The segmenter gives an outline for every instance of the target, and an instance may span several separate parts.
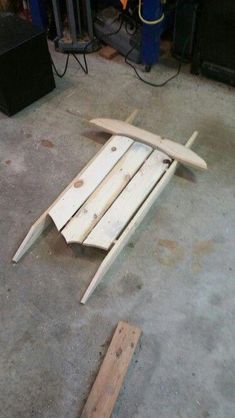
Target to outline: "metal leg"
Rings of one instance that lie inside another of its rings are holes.
[[[74,12],[74,7],[73,0],[66,0],[67,6],[68,21],[69,23],[70,34],[73,42],[76,43],[77,39],[77,33],[75,17]]]
[[[53,9],[55,21],[56,28],[57,34],[58,39],[63,37],[63,28],[61,16],[60,9],[59,0],[52,0]]]
[[[93,22],[92,18],[91,5],[90,0],[85,0],[86,12],[87,26],[88,30],[88,34],[91,39],[93,39],[94,34],[93,31]]]
[[[93,26],[91,4],[90,0],[66,0],[67,13],[69,29],[72,42],[70,41],[65,41],[63,38],[63,25],[61,13],[60,0],[52,0],[54,14],[57,34],[57,37],[55,41],[55,45],[60,51],[68,53],[69,52],[73,53],[80,52],[84,51],[84,47],[89,52],[97,49],[97,44],[91,41],[94,37],[93,30]],[[84,39],[83,33],[85,31],[88,35],[90,40]]]
[[[80,1],[78,0],[76,0],[77,10],[78,27],[78,35],[82,36],[82,29],[81,18],[80,5]]]

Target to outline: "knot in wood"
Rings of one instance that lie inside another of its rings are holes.
[[[77,188],[82,187],[82,186],[84,183],[85,182],[81,179],[79,180],[74,183],[74,187]]]

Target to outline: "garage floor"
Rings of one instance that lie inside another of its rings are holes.
[[[234,260],[235,196],[234,192],[235,164],[234,112],[235,100],[234,91],[226,85],[190,75],[188,67],[184,68],[180,76],[161,89],[153,89],[138,81],[129,67],[124,64],[122,58],[109,62],[96,55],[88,56],[89,76],[84,75],[72,59],[66,77],[57,81],[57,90],[10,119],[0,113],[1,155],[0,159],[1,215],[0,223],[1,323],[1,369],[0,406],[1,418],[78,418],[118,320],[126,320],[140,326],[143,331],[142,342],[136,353],[113,413],[113,418],[235,418],[235,301]],[[136,108],[140,109],[136,125],[184,143],[196,128],[201,133],[193,149],[207,160],[209,169],[206,173],[181,169],[160,197],[87,304],[82,306],[79,301],[103,257],[103,252],[89,250],[83,251],[76,245],[68,247],[54,228],[50,229],[16,266],[11,263],[11,258],[30,226],[106,141],[107,135],[97,134],[86,122],[89,118],[101,116],[124,119]],[[175,67],[172,62],[156,66],[148,76],[154,80],[163,80],[173,74]],[[54,53],[56,65],[62,69],[65,57]]]

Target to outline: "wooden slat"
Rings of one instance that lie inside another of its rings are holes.
[[[88,287],[81,300],[81,304],[85,304],[94,291],[95,289],[114,262],[119,254],[130,238],[133,235],[153,204],[164,189],[174,174],[177,167],[177,162],[175,159],[170,166],[144,202],[123,232],[117,240],[101,264]],[[188,149],[192,146],[198,134],[196,130],[185,145]]]
[[[49,213],[59,231],[62,228],[86,200],[115,165],[118,161],[126,152],[133,142],[130,138],[124,137],[119,137],[115,136],[110,143],[108,147],[105,148],[87,168],[79,179],[76,180],[70,188],[56,204],[52,208]]]
[[[159,151],[154,151],[141,168],[129,183],[100,221],[88,236],[84,242],[84,245],[93,246],[108,250],[112,244],[144,200],[162,175],[168,166],[167,163],[162,162],[166,159],[169,161],[169,157]]]
[[[105,357],[90,393],[80,418],[110,418],[116,401],[129,366],[132,357],[141,334],[140,328],[122,321],[120,321],[117,327]]]
[[[129,149],[103,181],[100,185],[80,209],[62,231],[62,233],[68,243],[74,242],[81,243],[88,235],[92,229],[99,221],[103,215],[140,167],[152,151],[151,147],[135,142]]]
[[[196,168],[207,169],[207,165],[205,161],[194,152],[183,145],[173,141],[166,139],[161,138],[160,136],[139,128],[131,125],[123,121],[112,119],[99,118],[89,121],[93,124],[111,133],[121,135],[127,135],[127,136],[145,143],[156,148],[156,147],[178,161],[192,166]]]

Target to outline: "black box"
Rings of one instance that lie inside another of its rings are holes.
[[[177,57],[181,59],[189,59],[192,57],[196,27],[196,22],[198,6],[198,0],[181,0],[176,8],[175,13],[174,35],[173,42],[173,54]]]
[[[21,110],[36,100],[48,93],[55,88],[55,84],[51,66],[50,58],[45,31],[39,29],[35,27],[29,22],[22,19],[14,15],[6,14],[0,14],[0,110],[10,116]]]
[[[229,0],[224,1],[220,0],[204,0],[201,3],[198,21],[198,27],[192,65],[192,73],[197,74],[201,73],[207,76],[232,85],[233,87],[235,84],[235,0]]]

